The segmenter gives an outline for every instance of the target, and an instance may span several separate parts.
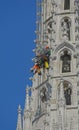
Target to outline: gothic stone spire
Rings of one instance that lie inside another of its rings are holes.
[[[19,104],[18,111],[18,115],[17,126],[16,130],[22,130],[22,123],[21,110],[21,106]]]

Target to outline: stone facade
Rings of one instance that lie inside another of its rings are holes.
[[[32,68],[31,69],[34,74],[30,79],[32,80],[32,87],[27,86],[26,91],[26,95],[24,112],[22,120],[21,119],[21,109],[19,106],[18,113],[18,119],[17,128],[16,130],[68,130],[79,130],[79,0],[37,0],[37,10],[36,33],[36,37],[35,44],[36,42],[36,47],[34,51],[36,55],[37,56],[33,59],[34,63],[34,67]],[[29,96],[29,93],[31,93],[31,96]]]

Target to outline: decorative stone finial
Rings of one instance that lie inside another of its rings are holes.
[[[29,110],[29,86],[27,85],[26,89],[26,93],[25,106],[25,110]]]
[[[18,112],[19,113],[21,113],[22,109],[21,110],[21,105],[19,103]]]

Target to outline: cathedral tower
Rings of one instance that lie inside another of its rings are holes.
[[[35,52],[36,57],[33,58],[34,65],[31,69],[32,73],[33,73],[33,77],[29,78],[32,80],[32,87],[27,87],[26,94],[26,100],[23,117],[23,124],[21,129],[24,130],[49,130],[47,129],[54,130],[79,130],[79,0],[37,0],[36,2],[37,6],[37,10],[36,11],[37,15],[36,26],[36,40],[34,41],[36,45],[36,47],[33,51]],[[28,94],[31,93],[31,97],[30,94]]]

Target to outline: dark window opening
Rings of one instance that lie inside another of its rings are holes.
[[[63,56],[61,56],[62,64],[62,73],[69,72],[71,71],[71,56],[69,55],[67,51],[65,51]]]
[[[64,93],[66,104],[67,105],[71,105],[71,99],[72,89],[70,88],[68,83],[66,83],[68,82],[64,83]]]
[[[45,87],[43,88],[42,88],[40,92],[41,96],[41,101],[43,102],[47,101],[47,92]]]
[[[64,10],[66,10],[70,9],[70,0],[64,0]]]
[[[66,22],[67,28],[68,38],[70,41],[70,26],[69,19],[64,19],[64,22]]]

